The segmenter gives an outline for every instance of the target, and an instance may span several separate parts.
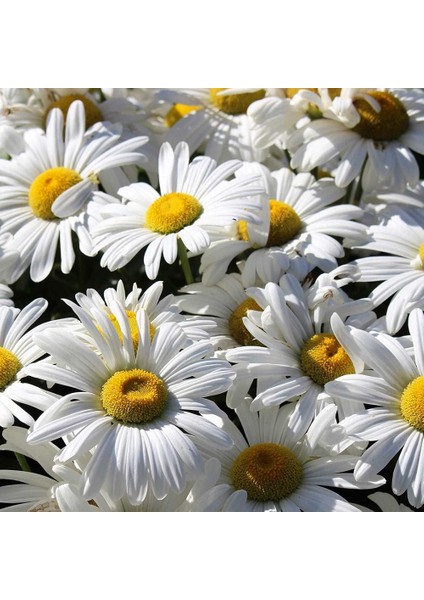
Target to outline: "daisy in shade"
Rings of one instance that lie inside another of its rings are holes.
[[[356,489],[367,489],[381,486],[386,480],[381,477],[369,477],[367,481],[357,482],[351,472],[358,460],[357,456],[346,455],[330,456],[320,445],[320,439],[334,418],[335,407],[328,406],[316,419],[306,435],[293,434],[289,427],[292,406],[267,408],[257,414],[250,411],[250,398],[246,397],[236,410],[243,434],[228,418],[224,427],[234,440],[234,445],[228,452],[213,452],[222,464],[221,474],[216,485],[204,493],[197,503],[202,511],[276,512],[318,512],[359,511],[336,492],[327,488]],[[205,456],[213,454],[206,450]]]
[[[116,330],[121,341],[123,341],[123,334],[120,328],[116,311],[116,306],[124,310],[128,318],[132,340],[136,351],[139,343],[137,321],[137,314],[140,309],[144,310],[149,320],[150,333],[152,340],[160,325],[169,322],[177,322],[190,340],[208,339],[208,333],[204,330],[204,326],[209,323],[203,319],[194,320],[180,314],[181,310],[177,305],[177,299],[171,294],[161,299],[163,288],[163,282],[155,282],[144,292],[134,284],[131,292],[127,296],[123,282],[119,281],[116,288],[107,288],[104,293],[104,299],[95,289],[88,289],[86,294],[80,293],[76,294],[76,304],[68,300],[64,300],[84,322],[87,318],[96,320],[96,314],[106,315]],[[71,324],[75,332],[79,331],[83,336],[86,331],[79,320],[75,319]]]
[[[157,110],[163,114],[164,122],[169,128],[166,140],[174,146],[181,141],[187,142],[191,154],[197,150],[221,163],[231,159],[240,159],[244,161],[263,161],[269,153],[256,147],[251,132],[251,122],[246,113],[250,105],[257,100],[264,98],[267,93],[274,94],[278,91],[255,88],[238,89],[234,88],[199,88],[197,89],[164,89],[159,92]]]
[[[412,509],[406,505],[398,502],[396,498],[392,495],[388,493],[382,492],[376,492],[368,496],[368,500],[370,500],[379,507],[382,512],[412,512]]]
[[[46,353],[34,343],[32,338],[34,331],[41,329],[46,325],[40,325],[30,331],[31,326],[39,319],[47,307],[47,301],[43,299],[36,299],[21,310],[8,306],[0,306],[0,427],[8,427],[13,424],[15,417],[27,425],[33,424],[33,418],[19,405],[22,404],[42,410],[46,409],[56,399],[56,395],[46,392],[42,392],[37,386],[21,381],[26,375],[26,368]]]
[[[18,470],[0,470],[0,480],[14,482],[7,485],[0,486],[0,503],[9,505],[0,510],[8,512],[58,512],[63,510],[63,506],[69,503],[72,498],[72,489],[78,481],[80,474],[76,466],[55,465],[54,460],[60,448],[50,442],[33,446],[29,445],[26,440],[29,431],[20,427],[12,426],[3,431],[2,435],[7,442],[0,447],[0,451],[9,451],[20,454],[20,461],[30,468],[27,461],[28,457],[44,470],[44,474]],[[102,506],[102,499],[98,494],[94,501]],[[94,509],[90,504],[85,510]]]
[[[231,261],[245,251],[250,253],[243,267],[242,280],[245,286],[265,284],[271,281],[277,283],[282,274],[289,272],[302,279],[315,267],[327,272],[337,267],[337,259],[344,256],[343,246],[332,237],[356,237],[365,231],[365,226],[352,220],[361,218],[362,210],[355,206],[343,204],[330,205],[343,197],[344,192],[335,186],[332,179],[324,178],[317,181],[311,174],[296,174],[286,167],[272,173],[265,167],[256,163],[244,166],[235,176],[257,173],[261,178],[267,192],[262,205],[262,219],[259,223],[249,223],[241,220],[226,231],[222,230],[220,236],[202,256],[201,265],[202,281],[207,285],[213,285],[223,277]]]
[[[185,312],[196,315],[203,329],[209,332],[211,342],[216,350],[217,355],[228,349],[237,347],[241,345],[250,345],[255,343],[254,338],[244,325],[243,320],[249,310],[262,310],[255,300],[249,297],[241,281],[241,274],[232,273],[224,276],[218,284],[211,286],[206,286],[202,283],[195,283],[184,287],[179,291],[183,294],[176,298],[179,308]]]
[[[260,149],[270,148],[274,144],[285,148],[289,136],[298,128],[321,116],[326,107],[331,103],[331,99],[337,96],[341,90],[337,88],[282,88],[283,97],[276,95],[257,100],[248,107],[247,113],[252,123],[252,135],[255,145]]]
[[[388,254],[390,256],[371,256],[358,259],[352,262],[359,268],[361,274],[360,281],[365,282],[384,281],[373,289],[369,296],[376,308],[393,295],[386,312],[386,323],[387,331],[392,334],[397,332],[404,324],[408,315],[414,307],[423,305],[424,299],[424,215],[422,211],[408,211],[400,207],[395,210],[385,211],[386,219],[385,224],[375,225],[368,228],[366,240],[352,246],[356,248],[366,249]]]
[[[113,204],[99,211],[103,219],[92,231],[97,249],[103,252],[101,264],[113,271],[125,265],[141,250],[145,248],[144,263],[147,276],[152,280],[157,277],[162,255],[168,264],[174,263],[178,254],[187,250],[195,254],[203,252],[210,244],[210,232],[227,227],[237,219],[256,222],[260,219],[256,213],[260,205],[259,195],[263,192],[263,186],[257,175],[251,174],[226,181],[243,165],[240,161],[233,160],[217,166],[215,161],[208,157],[198,157],[189,163],[189,146],[182,141],[173,151],[169,143],[162,144],[159,156],[159,171],[160,193],[146,183],[136,183],[118,190],[126,202]]]
[[[33,281],[40,281],[46,278],[52,269],[58,244],[60,244],[61,271],[68,274],[74,265],[75,255],[72,244],[72,232],[76,232],[80,245],[80,250],[87,255],[93,255],[94,251],[88,229],[90,219],[87,210],[93,199],[93,192],[98,189],[98,176],[103,170],[122,165],[139,163],[144,156],[137,150],[147,141],[144,136],[121,142],[119,136],[101,125],[97,128],[92,128],[89,135],[85,136],[85,122],[83,105],[78,100],[70,106],[63,139],[63,114],[58,108],[51,112],[45,134],[40,130],[33,130],[25,134],[26,150],[10,160],[0,160],[0,217],[3,231],[11,232],[15,237],[9,248],[20,253],[20,261],[11,274],[13,283],[30,265],[30,275]]]
[[[382,470],[393,458],[397,456],[392,479],[392,490],[398,496],[406,492],[409,503],[416,509],[424,505],[424,315],[420,309],[415,309],[410,315],[408,323],[415,354],[413,359],[410,354],[397,340],[388,335],[382,334],[376,337],[365,331],[351,330],[360,348],[363,359],[371,371],[363,374],[347,375],[328,384],[328,392],[335,397],[355,403],[358,408],[356,413],[340,422],[349,437],[355,440],[362,440],[374,442],[363,454],[355,468],[355,477],[360,481]],[[362,403],[376,407],[365,410]]]
[[[105,314],[100,322],[101,332],[95,322],[85,324],[97,348],[91,348],[67,329],[41,332],[36,338],[39,345],[50,352],[54,364],[34,365],[27,372],[33,376],[70,387],[74,390],[60,399],[40,416],[28,438],[29,443],[44,443],[68,434],[74,437],[55,459],[60,463],[76,460],[87,452],[92,450],[92,455],[82,474],[81,483],[83,496],[89,500],[102,489],[115,501],[126,495],[134,506],[143,502],[149,489],[159,501],[171,491],[180,493],[189,481],[194,481],[203,472],[203,461],[195,444],[204,438],[210,446],[225,449],[231,447],[232,439],[221,429],[223,413],[209,397],[227,391],[235,374],[225,361],[211,358],[212,346],[206,341],[190,343],[177,323],[163,323],[151,342],[149,322],[145,310],[138,310],[139,345],[135,353],[128,316],[117,305],[116,312],[124,343]]]
[[[257,394],[251,405],[252,411],[295,401],[295,407],[290,417],[289,426],[297,435],[304,434],[317,414],[328,404],[334,403],[326,388],[329,382],[345,374],[362,371],[363,363],[343,321],[349,323],[348,316],[350,312],[348,305],[334,306],[333,310],[315,323],[304,292],[298,281],[291,274],[281,277],[280,286],[270,282],[263,288],[249,288],[248,292],[264,312],[250,311],[244,319],[244,325],[262,346],[250,346],[227,350],[226,359],[236,364],[237,380],[227,397],[229,407],[236,407],[242,393],[246,393],[253,380],[257,380]],[[337,401],[340,416],[352,414],[353,408],[351,404]],[[364,312],[367,306],[352,306],[352,313]]]
[[[403,191],[409,183],[412,187],[418,182],[419,168],[413,152],[424,154],[424,95],[423,90],[394,88],[344,88],[324,113],[323,117],[315,120],[295,132],[288,141],[288,148],[292,156],[291,167],[307,171],[324,164],[338,157],[340,163],[334,173],[336,185],[345,187],[364,171],[360,180],[365,191],[387,188],[392,191]]]

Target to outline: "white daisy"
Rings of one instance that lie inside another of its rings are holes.
[[[329,488],[364,489],[377,487],[385,483],[385,478],[375,477],[358,483],[351,472],[358,460],[357,456],[344,455],[338,456],[329,456],[318,443],[334,416],[335,407],[327,407],[314,422],[306,435],[293,434],[289,427],[291,406],[268,408],[258,413],[250,412],[250,398],[245,398],[236,410],[243,434],[230,420],[226,421],[225,428],[234,440],[234,447],[225,452],[215,452],[205,451],[205,455],[217,456],[222,465],[221,475],[215,486],[203,494],[198,503],[204,511],[241,511],[256,512],[269,511],[296,512],[303,511],[310,512],[359,511],[340,495]]]
[[[21,310],[7,306],[0,306],[0,427],[8,427],[13,424],[15,417],[27,425],[33,424],[33,418],[20,405],[21,403],[42,410],[51,405],[56,396],[47,392],[42,392],[37,386],[20,381],[26,376],[26,368],[46,353],[33,342],[33,332],[42,329],[46,324],[30,330],[35,321],[40,318],[47,307],[47,301],[43,299],[36,299]]]
[[[235,88],[200,88],[196,89],[161,89],[158,95],[159,103],[156,110],[163,112],[164,122],[170,129],[166,138],[174,147],[179,142],[184,141],[188,144],[191,154],[197,150],[221,163],[231,159],[240,159],[244,161],[263,161],[269,153],[256,147],[252,138],[251,127],[251,122],[246,113],[249,106],[257,100],[265,97],[267,90],[256,88],[239,89]]]
[[[189,164],[189,148],[183,141],[173,150],[167,142],[162,145],[159,156],[159,171],[160,193],[146,183],[137,183],[123,188],[118,191],[128,202],[108,206],[100,211],[104,219],[92,232],[96,242],[96,248],[103,251],[101,265],[106,266],[112,271],[125,265],[142,249],[148,246],[143,257],[147,276],[152,280],[157,277],[162,255],[168,264],[174,263],[181,245],[196,254],[203,252],[210,244],[209,232],[228,226],[236,219],[259,220],[254,212],[259,206],[258,194],[263,193],[263,187],[257,176],[248,176],[226,180],[243,165],[235,160],[227,162],[218,167],[215,161],[208,157],[198,157]]]
[[[360,480],[380,471],[398,454],[393,472],[392,489],[397,496],[407,491],[408,502],[417,509],[424,504],[424,366],[424,314],[419,308],[411,312],[408,322],[415,353],[415,361],[397,340],[388,335],[382,334],[376,337],[365,331],[352,330],[366,364],[372,371],[368,374],[347,375],[328,384],[328,392],[335,397],[355,403],[358,407],[357,413],[340,422],[351,438],[375,442],[364,453],[355,468],[355,477]],[[377,408],[362,409],[363,403]]]
[[[30,266],[31,279],[38,282],[47,277],[53,266],[58,243],[60,243],[61,271],[69,274],[75,259],[71,236],[73,230],[78,237],[81,251],[87,255],[93,255],[93,249],[88,229],[89,220],[87,209],[98,186],[97,175],[104,170],[121,165],[139,163],[143,157],[137,150],[148,138],[138,137],[119,143],[119,136],[101,125],[94,126],[86,137],[83,104],[77,100],[70,107],[63,140],[63,114],[57,109],[51,111],[46,134],[39,130],[33,130],[25,134],[26,150],[12,159],[0,161],[0,218],[2,222],[2,231],[9,231],[15,235],[10,248],[19,252],[21,259],[11,276],[13,282]]]
[[[253,299],[248,296],[242,283],[240,274],[233,273],[224,276],[218,284],[211,286],[206,286],[202,283],[196,283],[183,287],[180,291],[183,295],[176,297],[180,309],[191,314],[198,315],[202,328],[207,330],[210,336],[210,340],[216,350],[216,355],[220,355],[222,351],[242,345],[250,345],[255,342],[253,337],[243,324],[243,319],[247,314],[247,310],[263,310]],[[207,317],[207,322],[201,317]]]
[[[348,322],[349,308],[342,306],[334,306],[332,311],[326,314],[326,319],[315,323],[304,292],[298,281],[291,274],[281,277],[280,286],[270,282],[264,289],[249,287],[248,292],[264,312],[250,311],[243,323],[253,336],[263,347],[253,346],[228,350],[225,357],[236,364],[237,380],[226,399],[230,407],[236,407],[241,394],[247,392],[253,379],[257,380],[257,394],[251,405],[253,411],[287,402],[297,402],[288,425],[298,435],[305,433],[315,416],[329,403],[334,403],[326,388],[329,382],[345,374],[361,371],[364,363],[359,359],[356,347],[337,312]],[[337,402],[341,416],[351,414],[352,408],[349,403]],[[363,305],[359,308],[363,311],[367,308]],[[356,306],[351,312],[356,312]]]
[[[126,495],[132,504],[141,504],[149,489],[158,500],[163,499],[170,491],[181,492],[189,481],[194,481],[202,471],[203,463],[195,443],[204,438],[212,447],[227,448],[232,445],[231,438],[220,428],[223,412],[207,397],[226,392],[235,374],[225,361],[211,358],[212,346],[206,341],[193,342],[187,346],[187,338],[176,323],[165,323],[159,328],[151,344],[148,317],[142,309],[138,310],[139,345],[135,353],[128,318],[123,309],[117,304],[116,312],[123,337],[123,345],[110,320],[103,314],[100,332],[95,322],[85,324],[97,347],[93,349],[64,328],[60,333],[48,331],[36,335],[37,343],[52,355],[52,360],[65,367],[53,364],[33,365],[27,372],[34,376],[71,387],[74,391],[60,399],[40,416],[28,438],[29,443],[39,443],[73,433],[73,438],[57,457],[58,462],[70,462],[92,449],[92,457],[82,473],[82,491],[87,500],[102,489],[115,501]]]
[[[360,88],[344,88],[324,113],[324,117],[313,121],[300,129],[290,137],[288,148],[292,155],[291,167],[308,171],[337,157],[341,159],[335,173],[335,181],[338,186],[345,187],[364,170],[361,180],[363,188],[367,191],[385,188],[391,191],[403,191],[409,183],[412,187],[418,182],[419,170],[413,151],[424,155],[424,93],[420,90],[393,88],[382,89]]]
[[[178,323],[188,337],[193,340],[208,339],[208,333],[204,330],[204,326],[209,323],[203,319],[194,320],[180,314],[181,310],[176,299],[172,294],[160,299],[163,289],[163,282],[155,282],[144,292],[134,284],[131,292],[126,296],[124,283],[120,279],[116,288],[107,288],[104,293],[104,299],[95,289],[88,289],[86,294],[76,293],[76,300],[78,305],[68,300],[64,300],[84,322],[84,312],[93,320],[97,321],[96,314],[106,315],[115,328],[121,341],[123,341],[123,335],[118,322],[119,315],[116,314],[116,304],[124,310],[128,318],[132,340],[136,351],[139,342],[138,338],[137,313],[141,308],[145,311],[149,320],[150,333],[152,339],[160,326],[165,323],[170,322]],[[71,324],[75,332],[83,332],[87,331],[76,318]]]
[[[261,149],[268,148],[275,144],[285,148],[287,140],[296,128],[306,125],[310,120],[319,117],[334,97],[340,93],[340,88],[282,88],[285,97],[271,96],[253,102],[248,108],[247,113],[252,122],[252,135],[255,145]]]
[[[344,204],[329,206],[343,197],[344,192],[335,186],[332,179],[324,178],[317,181],[311,174],[296,174],[285,168],[272,172],[262,165],[253,164],[244,166],[239,175],[247,173],[261,175],[267,194],[262,206],[262,222],[253,224],[240,221],[227,231],[222,231],[219,240],[213,243],[202,257],[200,271],[203,275],[203,282],[207,285],[215,284],[222,278],[232,260],[243,252],[251,251],[243,268],[242,279],[244,286],[258,285],[258,277],[264,284],[270,281],[277,282],[283,273],[289,271],[301,279],[316,266],[326,272],[337,267],[337,259],[344,256],[343,246],[331,236],[357,236],[366,229],[362,224],[351,221],[361,217],[363,211],[355,206]]]
[[[368,227],[366,240],[356,244],[352,244],[353,247],[386,253],[391,256],[373,256],[356,259],[352,264],[358,267],[361,273],[360,282],[384,281],[373,289],[369,296],[376,308],[393,295],[386,312],[386,323],[388,332],[393,334],[401,328],[411,310],[424,302],[424,216],[422,211],[414,211],[399,208],[387,212],[384,224]]]

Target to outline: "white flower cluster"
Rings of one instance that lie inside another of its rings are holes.
[[[0,324],[0,511],[121,511],[399,511],[424,510],[424,160],[424,92],[420,89],[375,88],[113,89],[0,89]]]

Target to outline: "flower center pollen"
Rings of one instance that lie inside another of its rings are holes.
[[[228,88],[211,88],[210,93],[211,102],[221,111],[228,114],[233,115],[245,114],[250,104],[265,97],[265,90],[261,89],[253,92],[238,93],[225,95],[220,95],[218,93]]]
[[[0,391],[2,391],[6,388],[8,384],[12,382],[16,375],[22,367],[22,365],[17,357],[9,350],[3,347],[0,347]]]
[[[164,195],[153,202],[146,211],[145,220],[146,227],[155,232],[166,234],[177,232],[187,226],[192,224],[203,212],[203,207],[197,199],[190,195],[178,192],[173,192]]]
[[[233,311],[228,320],[229,329],[232,337],[241,345],[261,345],[246,328],[243,322],[243,317],[247,316],[247,310],[253,310],[262,311],[261,307],[251,298],[247,298]]]
[[[128,318],[129,327],[134,347],[134,351],[137,352],[139,340],[139,331],[137,323],[136,313],[134,311],[126,310],[126,314]],[[114,314],[110,313],[108,317],[116,331],[121,342],[123,341],[123,334],[121,328],[117,319]],[[150,339],[152,340],[156,331],[154,326],[149,322],[150,332]]]
[[[44,121],[44,127],[46,123],[48,115],[53,108],[58,108],[62,111],[65,121],[70,106],[74,101],[79,100],[83,103],[85,111],[86,125],[87,129],[96,123],[104,120],[102,113],[96,104],[92,100],[81,94],[69,94],[61,97],[56,101],[49,105],[49,106],[45,112]]]
[[[421,261],[423,269],[424,267],[424,243],[422,244],[421,244],[418,251],[418,255]]]
[[[235,460],[231,469],[231,479],[235,488],[245,490],[249,500],[263,502],[280,500],[289,496],[300,486],[303,475],[303,468],[302,464],[293,451],[286,447],[275,443],[260,443],[244,449]]]
[[[56,167],[47,170],[38,175],[31,184],[28,197],[30,206],[35,216],[45,220],[52,220],[57,218],[52,211],[51,208],[54,202],[63,192],[82,181],[82,179],[76,171],[63,167]]]
[[[166,406],[167,394],[165,383],[153,373],[139,369],[131,369],[117,372],[105,382],[101,390],[100,399],[103,407],[107,414],[124,423],[140,424],[151,421],[161,415]]]
[[[403,417],[407,422],[418,430],[424,433],[424,375],[412,380],[404,390],[401,397],[400,406],[401,412]]]
[[[354,105],[360,116],[360,122],[352,129],[364,138],[379,141],[392,141],[397,139],[408,130],[409,124],[409,118],[406,110],[402,102],[395,96],[388,92],[376,91],[372,91],[367,93],[378,102],[381,108],[380,112],[376,112],[366,100],[361,98],[354,101]]]
[[[355,370],[352,361],[344,349],[333,334],[315,334],[305,342],[300,354],[300,364],[303,372],[311,378],[316,384],[323,385],[343,375],[354,374]]]
[[[279,246],[293,239],[302,227],[302,222],[298,214],[289,204],[276,200],[269,200],[270,212],[270,221],[269,232],[266,247]],[[239,221],[237,225],[237,231],[239,239],[249,242],[249,237],[247,225],[246,221]]]
[[[177,103],[172,106],[169,110],[165,117],[166,126],[171,127],[181,119],[187,115],[202,109],[203,107],[200,105],[188,105]]]

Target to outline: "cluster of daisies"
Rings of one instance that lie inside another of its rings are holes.
[[[1,88],[0,99],[0,510],[37,512],[204,511],[417,511],[424,507],[424,180],[424,90],[391,88],[167,89]]]

